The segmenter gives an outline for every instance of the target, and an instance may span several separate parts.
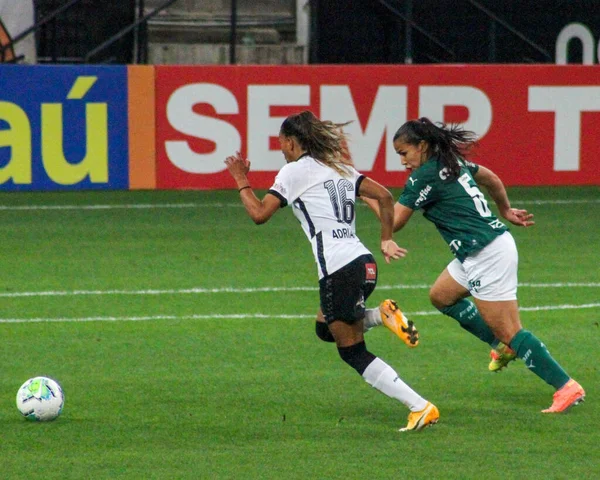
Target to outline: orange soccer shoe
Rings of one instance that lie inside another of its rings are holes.
[[[416,412],[411,412],[408,417],[408,423],[406,427],[400,429],[401,432],[410,431],[418,431],[428,426],[435,425],[438,421],[440,416],[438,408],[429,401],[423,410]]]
[[[548,409],[542,410],[542,413],[559,413],[566,412],[571,407],[583,402],[585,397],[585,392],[581,385],[571,378],[563,387],[556,391],[553,397],[553,403]]]
[[[407,346],[412,348],[417,346],[419,342],[419,334],[413,322],[405,317],[394,300],[387,299],[381,303],[379,309],[381,318],[385,326],[399,337]]]

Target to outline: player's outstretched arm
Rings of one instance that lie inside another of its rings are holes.
[[[407,250],[398,246],[392,239],[394,218],[394,201],[390,192],[383,186],[371,179],[365,178],[360,185],[360,190],[359,195],[364,199],[371,199],[373,204],[372,208],[378,216],[381,224],[381,250],[384,256],[386,263],[390,263],[391,259],[398,259],[406,255]]]
[[[403,228],[409,220],[412,215],[413,210],[399,203],[394,203],[394,217],[393,232],[397,232]],[[377,217],[381,219],[379,205],[378,201],[374,199],[369,198],[363,195],[359,196],[369,207],[376,215]]]
[[[267,194],[262,201],[255,195],[250,185],[247,175],[250,169],[250,162],[242,157],[239,151],[235,155],[227,157],[225,161],[228,170],[236,182],[243,203],[249,216],[257,224],[261,224],[266,223],[281,206],[280,200],[275,195]]]
[[[504,185],[500,178],[493,172],[490,169],[480,166],[474,177],[477,183],[485,187],[497,206],[501,216],[513,224],[519,226],[527,227],[536,224],[533,220],[533,215],[527,211],[528,210],[512,208]]]

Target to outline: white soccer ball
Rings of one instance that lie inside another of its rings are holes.
[[[64,403],[64,395],[61,386],[54,380],[50,378],[41,376],[29,379],[19,388],[16,398],[16,404],[19,411],[26,419],[34,421],[51,421],[58,417],[62,411]]]

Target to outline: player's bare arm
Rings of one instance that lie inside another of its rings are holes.
[[[397,232],[403,228],[408,222],[413,214],[414,210],[398,202],[394,206],[394,232]]]
[[[360,199],[373,211],[378,218],[380,218],[379,207],[378,201],[374,199],[369,198],[365,196],[359,195]]]
[[[413,210],[399,203],[395,203],[394,208],[394,217],[393,232],[397,232],[403,228],[409,220],[413,212]],[[379,219],[380,217],[379,203],[376,200],[361,196],[360,198],[372,209]]]
[[[280,200],[274,195],[268,194],[261,200],[255,195],[250,185],[247,175],[250,169],[250,162],[242,157],[240,152],[236,152],[236,155],[227,157],[225,161],[228,170],[236,182],[243,203],[248,214],[256,224],[261,224],[266,223],[281,206]]]
[[[480,185],[484,186],[496,204],[501,216],[513,224],[519,226],[527,227],[536,224],[533,220],[533,215],[526,210],[513,208],[511,207],[506,190],[500,178],[493,172],[489,169],[481,166],[474,176],[475,181]]]
[[[377,213],[381,223],[381,250],[384,256],[386,263],[390,263],[390,259],[398,259],[406,255],[407,250],[398,246],[392,239],[393,232],[394,210],[394,201],[390,192],[384,187],[370,178],[365,178],[360,185],[360,192],[358,192],[363,199],[371,199],[373,202],[373,210]]]

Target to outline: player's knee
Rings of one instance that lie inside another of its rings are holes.
[[[461,300],[462,297],[454,295],[446,291],[441,287],[433,285],[429,292],[429,298],[431,303],[435,308],[444,313],[446,309],[451,307]]]
[[[441,293],[435,286],[430,289],[429,294],[429,298],[432,305],[437,309],[441,311],[443,309],[448,306],[444,301],[442,297]]]
[[[364,341],[347,347],[338,347],[338,351],[341,359],[357,371],[361,376],[367,367],[376,357],[366,349],[366,345]]]
[[[329,329],[328,325],[326,323],[317,321],[316,324],[315,328],[316,334],[320,339],[326,342],[334,342],[335,340]]]

